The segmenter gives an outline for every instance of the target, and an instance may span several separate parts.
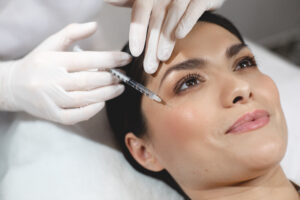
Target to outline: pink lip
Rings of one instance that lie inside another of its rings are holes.
[[[255,110],[255,111],[251,113],[247,113],[238,119],[226,132],[226,134],[228,133],[232,133],[234,134],[246,132],[254,130],[260,128],[264,126],[269,122],[269,118],[270,116],[268,112],[264,110]]]

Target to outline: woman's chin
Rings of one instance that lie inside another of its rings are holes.
[[[285,154],[286,150],[286,142],[280,137],[273,137],[268,140],[261,143],[256,144],[254,148],[249,152],[248,156],[245,156],[243,160],[244,160],[245,165],[251,170],[265,170],[269,168],[271,168],[279,164],[280,162],[283,158]]]

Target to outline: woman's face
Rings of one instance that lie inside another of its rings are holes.
[[[215,24],[200,22],[195,26],[190,34],[184,39],[177,41],[172,57],[166,63],[162,63],[158,72],[153,76],[148,75],[148,81],[146,86],[159,95],[167,103],[163,105],[142,97],[142,111],[145,117],[148,129],[146,138],[147,148],[157,160],[162,168],[166,169],[183,188],[203,189],[217,186],[233,184],[259,176],[278,164],[285,152],[287,140],[287,129],[280,103],[278,91],[273,81],[257,68],[251,51],[245,46],[232,34],[225,29]],[[247,113],[252,113],[251,116],[234,128],[230,128],[236,121]],[[255,117],[256,122],[248,122],[255,119],[250,117]],[[248,124],[243,124],[246,120]]]

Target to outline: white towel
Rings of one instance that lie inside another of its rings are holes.
[[[120,200],[139,200],[182,199],[177,193],[164,184],[158,181],[137,172],[128,164],[116,147],[106,117],[104,110],[88,122],[84,122],[74,126],[63,126],[37,119],[23,113],[13,114],[1,113],[0,120],[0,130],[2,134],[2,141],[6,146],[2,146],[0,168],[2,177],[0,199],[5,200],[63,200],[67,199],[78,200]],[[286,116],[289,129],[289,143],[287,153],[282,162],[282,166],[288,177],[296,183],[300,185],[300,162],[299,158],[300,146],[300,138],[299,117],[297,117],[300,112],[300,69],[260,47],[249,43],[256,55],[259,67],[273,78],[277,84],[281,94],[282,105]]]

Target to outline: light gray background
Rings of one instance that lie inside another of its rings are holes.
[[[287,38],[297,36],[300,40],[300,0],[227,0],[223,6],[219,11],[223,15],[232,20],[242,33],[245,36],[252,40],[265,45],[270,46],[274,43]]]

